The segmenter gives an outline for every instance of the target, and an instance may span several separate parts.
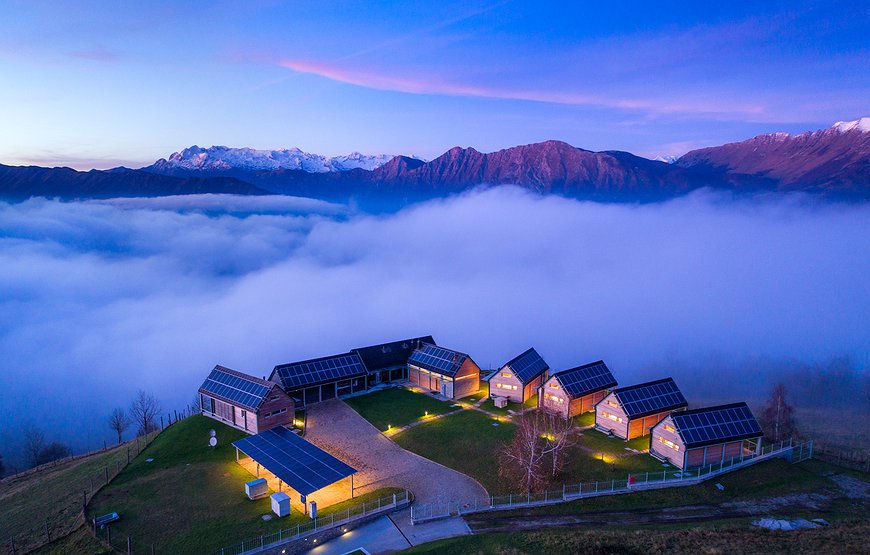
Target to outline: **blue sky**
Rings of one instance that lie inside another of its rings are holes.
[[[5,0],[0,6],[0,164],[68,165],[79,168],[144,165],[192,144],[281,148],[294,146],[330,156],[350,152],[415,154],[429,159],[458,144],[485,151],[557,138],[591,150],[621,149],[647,156],[679,154],[696,147],[724,143],[771,131],[800,132],[870,115],[870,5],[866,2],[732,2],[728,4],[653,2],[384,2],[52,2]]]

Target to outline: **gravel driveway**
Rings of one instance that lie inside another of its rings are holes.
[[[488,501],[489,497],[484,487],[474,479],[405,450],[384,435],[341,400],[334,399],[308,407],[306,439],[327,450],[359,471],[355,478],[355,491],[363,493],[384,487],[399,487],[411,490],[417,503],[456,501]]]

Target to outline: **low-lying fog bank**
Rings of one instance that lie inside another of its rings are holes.
[[[274,364],[430,332],[441,343],[469,353],[483,367],[497,366],[533,344],[556,369],[604,358],[622,383],[673,374],[691,399],[737,399],[764,396],[770,384],[784,375],[802,397],[855,395],[849,400],[867,411],[867,367],[870,356],[870,286],[870,205],[819,205],[799,196],[741,199],[703,193],[656,205],[606,205],[530,195],[514,188],[501,188],[414,206],[396,214],[374,217],[328,203],[282,197],[246,198],[212,196],[71,203],[42,200],[0,205],[0,443],[1,454],[15,462],[18,430],[29,422],[81,450],[112,438],[105,419],[114,406],[126,407],[138,388],[155,393],[167,411],[187,404],[207,372],[216,362],[257,375],[267,375]],[[820,369],[843,371],[821,381],[806,392]]]

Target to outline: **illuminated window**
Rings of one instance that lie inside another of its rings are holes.
[[[619,406],[617,402],[612,400],[608,400],[607,404],[613,407],[617,407]]]
[[[512,377],[512,374],[509,372],[502,372],[501,375],[503,377],[508,377],[508,378]]]
[[[602,415],[606,418],[611,419],[609,420],[615,421],[622,422],[622,418],[610,413],[606,412],[607,411],[602,411]]]
[[[549,387],[554,388],[559,388],[559,387],[558,383],[553,382],[549,384]]]
[[[675,432],[675,428],[671,426],[666,424],[664,427],[666,431],[673,433]]]
[[[658,437],[659,441],[665,445],[677,451],[679,451],[679,445],[675,444],[675,443],[660,436]]]
[[[500,383],[496,383],[495,385],[497,389],[499,389],[503,387],[504,386]]]

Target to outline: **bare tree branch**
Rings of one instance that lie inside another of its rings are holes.
[[[157,421],[161,409],[158,401],[153,395],[142,390],[139,390],[130,407],[129,415],[133,422],[138,427],[137,434],[141,436],[156,430],[158,428]]]
[[[122,438],[123,434],[130,426],[131,422],[124,409],[119,407],[120,408],[114,408],[109,417],[108,422],[111,429],[116,432],[118,440],[118,444],[122,444]]]

